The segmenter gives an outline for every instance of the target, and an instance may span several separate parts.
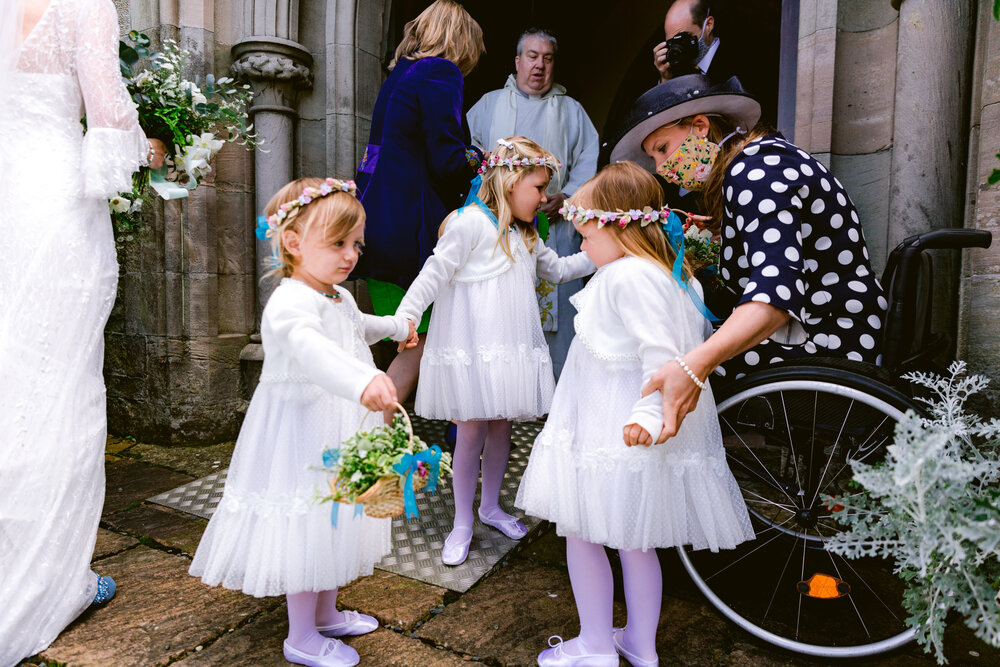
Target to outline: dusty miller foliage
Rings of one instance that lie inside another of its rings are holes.
[[[834,515],[850,529],[828,543],[828,550],[846,557],[883,557],[895,560],[895,571],[906,583],[903,605],[909,615],[906,624],[914,630],[917,641],[942,664],[947,662],[943,652],[943,637],[947,613],[954,609],[981,640],[1000,647],[1000,479],[1000,419],[984,420],[963,410],[967,398],[985,388],[989,381],[981,376],[965,377],[965,362],[954,362],[949,368],[950,377],[924,373],[908,373],[902,377],[929,390],[930,398],[917,398],[926,404],[929,417],[923,418],[910,411],[897,425],[893,444],[888,446],[885,461],[872,465],[852,461],[853,479],[861,488],[860,493],[826,499],[829,505],[843,505]]]

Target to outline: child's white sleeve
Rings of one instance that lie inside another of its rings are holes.
[[[435,245],[432,255],[427,259],[416,278],[408,289],[395,314],[419,323],[424,312],[436,298],[441,290],[467,261],[476,243],[479,232],[474,218],[467,218],[460,215],[453,215],[446,225],[444,232]]]
[[[392,316],[379,316],[368,314],[362,314],[366,344],[371,345],[386,338],[396,341],[405,341],[409,335],[409,327],[408,320],[404,317],[396,315]]]
[[[543,241],[539,238],[537,242],[535,251],[536,257],[536,275],[540,278],[556,284],[568,282],[594,273],[596,268],[585,252],[579,252],[562,258],[553,250],[545,245]]]
[[[268,317],[275,343],[296,361],[298,367],[311,381],[333,394],[358,402],[367,385],[382,371],[354,357],[339,344],[327,337],[323,329],[321,316],[317,305],[308,298],[284,298],[279,302],[268,304]]]
[[[611,303],[637,344],[642,366],[643,386],[660,367],[679,354],[675,334],[677,323],[672,322],[672,317],[683,316],[677,305],[679,296],[686,296],[678,292],[671,279],[650,264],[635,272],[622,272],[609,276]],[[660,391],[636,401],[626,424],[636,423],[643,427],[655,441],[663,427],[662,398]]]

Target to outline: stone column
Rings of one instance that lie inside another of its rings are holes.
[[[293,0],[247,0],[250,10],[246,15],[247,38],[235,45],[232,50],[234,61],[230,70],[234,77],[251,82],[255,96],[251,110],[252,121],[262,140],[262,150],[255,153],[256,211],[260,214],[273,194],[294,177],[294,134],[298,91],[312,86],[312,57],[304,47],[296,42],[298,30],[298,3]],[[258,281],[269,269],[270,243],[257,241]],[[274,285],[262,282],[258,288],[257,311],[258,319]]]
[[[975,0],[892,0],[899,11],[889,217],[888,239],[890,248],[907,236],[937,228],[962,227],[969,133],[968,129]],[[959,257],[953,250],[935,254],[933,330],[954,333]]]

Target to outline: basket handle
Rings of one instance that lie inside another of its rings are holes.
[[[395,408],[397,413],[401,413],[407,426],[408,440],[412,450],[413,443],[414,434],[411,420],[405,408],[397,401],[392,404]],[[374,412],[371,410],[366,410],[357,430],[361,430],[365,420]]]

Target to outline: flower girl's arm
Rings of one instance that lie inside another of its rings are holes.
[[[409,337],[409,320],[400,316],[379,316],[367,314],[362,314],[363,324],[366,343],[370,345],[386,338],[396,341],[406,341]]]
[[[538,239],[535,251],[536,258],[536,271],[538,277],[553,283],[563,283],[592,274],[597,269],[585,252],[579,252],[562,258],[553,250],[547,247],[542,240]]]
[[[332,340],[325,334],[318,306],[308,293],[292,294],[286,291],[280,300],[269,302],[265,312],[268,327],[273,335],[273,342],[295,360],[298,367],[311,381],[335,395],[359,402],[366,387],[381,371],[354,357],[336,341]]]
[[[149,152],[149,144],[138,123],[138,113],[122,82],[118,61],[119,30],[114,4],[106,2],[86,3],[77,22],[79,33],[76,38],[77,75],[84,101],[87,124],[87,131],[83,141],[81,171],[84,177],[85,194],[89,197],[106,198],[132,189],[131,176],[145,160]]]
[[[424,312],[435,299],[443,288],[466,262],[479,239],[483,229],[475,215],[457,215],[453,213],[446,219],[444,232],[437,242],[431,255],[424,264],[420,272],[407,291],[396,312],[396,316],[402,316],[414,322],[419,322]]]

